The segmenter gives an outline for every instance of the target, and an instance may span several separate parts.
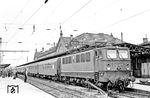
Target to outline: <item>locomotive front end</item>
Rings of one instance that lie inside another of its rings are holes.
[[[130,81],[135,81],[134,77],[132,75],[131,65],[130,52],[128,48],[120,47],[106,47],[102,50],[103,52],[103,59],[100,59],[95,62],[99,62],[99,64],[97,64],[99,68],[98,67],[99,71],[98,69],[99,75],[99,81],[104,82],[106,83],[106,87],[107,89],[114,88],[119,88],[117,89],[122,90],[129,85]]]

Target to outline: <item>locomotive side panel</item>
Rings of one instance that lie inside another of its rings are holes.
[[[94,54],[93,50],[89,50],[91,51],[88,51],[80,53],[70,55],[62,57],[61,60],[62,60],[61,67],[62,76],[78,77],[85,78],[94,78],[95,67],[94,66]]]

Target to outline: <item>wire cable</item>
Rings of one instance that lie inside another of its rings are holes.
[[[43,6],[45,4],[49,1],[47,0],[45,0],[45,1],[34,13],[23,23],[21,27],[22,27],[34,16]]]
[[[60,24],[63,24],[65,23],[74,16],[85,7],[92,1],[94,0],[90,0],[87,2],[81,7],[70,16],[65,20]]]
[[[22,29],[23,26],[36,14],[43,6],[45,4],[49,1],[47,0],[45,0],[45,1],[33,14],[21,25],[20,29]],[[7,41],[10,42],[12,38],[16,36],[17,32],[11,36],[10,40]]]
[[[121,20],[115,22],[103,28],[105,29],[113,26],[122,22],[126,21],[130,19],[138,16],[150,11],[150,9],[146,9],[146,10],[140,12],[128,17]]]
[[[20,26],[23,27],[34,15],[42,8],[44,4],[42,4],[30,17]]]
[[[8,24],[10,25],[14,24],[14,23],[17,19],[19,16],[23,11],[26,7],[30,1],[31,0],[26,1],[26,3],[24,5],[15,17],[12,21],[12,22]],[[7,26],[7,23],[4,23],[5,27],[4,26],[5,31],[5,35],[7,36],[7,33],[6,32],[9,30],[10,26]],[[6,36],[5,39],[7,42],[7,38]],[[7,44],[6,43],[6,45],[7,45]]]
[[[61,4],[62,4],[64,0],[60,0],[62,1],[57,5],[55,7],[51,12],[52,13],[49,13],[45,20],[42,22],[45,23],[48,19],[56,10],[57,9],[58,9]]]
[[[20,14],[21,14],[28,4],[30,0],[28,0],[18,13],[10,24],[9,22],[9,25],[15,24],[13,23],[16,21]],[[6,24],[8,23],[5,23],[5,29],[7,32],[8,28],[10,27],[7,27],[7,31],[6,29]]]

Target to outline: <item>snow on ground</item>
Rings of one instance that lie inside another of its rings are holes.
[[[37,88],[27,83],[23,83],[25,82],[19,79],[7,78],[9,77],[4,78],[0,77],[0,97],[3,98],[56,98],[52,96],[53,95],[48,94]],[[17,87],[14,87],[15,91],[16,92],[13,92],[12,87],[7,87],[8,85],[11,86],[13,85],[17,86],[18,84],[19,88],[19,93],[17,93]],[[10,92],[12,91],[13,93]]]

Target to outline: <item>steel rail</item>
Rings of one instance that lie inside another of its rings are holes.
[[[67,94],[71,96],[71,98],[74,98],[75,97],[75,98],[85,98],[85,96],[79,95],[78,94],[74,94],[73,91],[70,91],[69,93],[67,89],[63,89],[63,88],[58,88],[52,85],[51,86],[45,83],[46,81],[45,82],[42,82],[43,80],[39,81],[40,79],[36,78],[35,79],[28,78],[28,83],[40,89],[40,90],[43,90],[45,92],[54,96],[54,97],[60,98],[59,96],[52,93],[50,91],[53,91],[53,90],[59,91],[59,92],[63,92],[64,94]],[[50,88],[50,90],[43,89],[46,87],[46,88],[49,87]],[[23,77],[21,77],[21,79],[23,79]],[[42,86],[44,86],[43,88]],[[79,93],[78,91],[77,93]],[[52,89],[54,89],[52,90]],[[19,77],[20,78],[20,77]],[[33,78],[33,77],[32,77]],[[38,80],[37,79],[38,79]],[[34,82],[34,83],[33,83]],[[74,91],[75,92],[75,91]]]

